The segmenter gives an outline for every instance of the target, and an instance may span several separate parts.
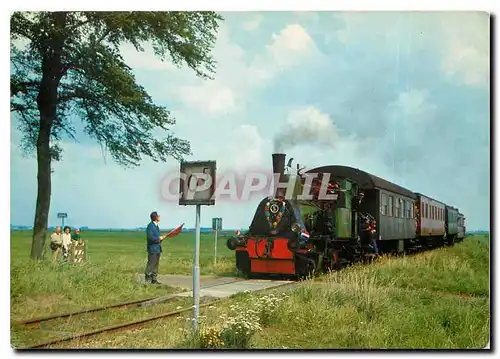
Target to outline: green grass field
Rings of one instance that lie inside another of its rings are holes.
[[[74,310],[75,307],[92,307],[139,298],[165,294],[164,288],[139,284],[135,279],[136,273],[143,274],[147,260],[145,232],[91,232],[82,233],[88,244],[88,262],[84,264],[75,264],[61,263],[54,267],[50,261],[50,249],[46,250],[45,260],[39,263],[29,261],[31,246],[31,231],[12,231],[11,236],[11,303],[12,319],[28,318]],[[195,233],[182,233],[175,237],[164,241],[163,246],[163,254],[160,261],[159,274],[181,274],[190,275],[192,271]],[[200,244],[200,269],[202,275],[235,275],[235,263],[233,254],[225,245],[227,238],[219,237],[217,249],[218,254],[217,265],[213,263],[214,247],[214,237],[210,234],[202,234]]]
[[[269,314],[260,331],[252,336],[249,346],[257,348],[483,348],[489,342],[489,238],[484,236],[473,236],[454,246],[406,257],[383,258],[370,265],[358,265],[317,278],[314,282],[306,282],[288,293],[288,298]],[[89,263],[74,265],[65,263],[54,266],[50,263],[49,252],[45,261],[35,263],[29,260],[31,239],[29,232],[11,232],[11,320],[34,317],[164,294],[173,289],[144,285],[136,282],[135,273],[143,273],[146,262],[145,235],[141,232],[88,232],[84,234],[88,241]],[[196,347],[196,342],[186,342],[183,330],[190,318],[180,317],[153,324],[137,331],[98,336],[90,343],[71,343],[68,347],[121,348],[173,348]],[[160,274],[191,274],[194,240],[194,233],[180,235],[164,243],[164,254],[160,263]],[[226,238],[219,238],[217,267],[213,265],[213,235],[202,235],[200,266],[202,275],[235,275],[234,253],[226,248]],[[60,323],[56,328],[60,331],[77,331],[135,318],[144,314],[144,311],[110,314],[109,318],[89,319],[71,323]],[[247,300],[255,301],[250,295],[242,294],[215,308],[202,310],[203,327],[219,327],[221,314],[228,313],[231,304],[243,306]],[[12,345],[28,344],[42,339],[27,336],[22,329],[12,325]],[[147,314],[170,310],[170,303],[148,310]],[[171,305],[188,305],[184,302]]]

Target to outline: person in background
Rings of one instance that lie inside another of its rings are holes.
[[[63,241],[62,237],[61,228],[62,227],[57,226],[54,233],[52,233],[50,239],[51,237],[50,247],[52,251],[52,259],[53,263],[57,262],[59,255],[60,254]]]
[[[373,251],[374,254],[378,256],[379,254],[379,252],[377,244],[376,225],[376,221],[374,220],[372,220],[370,224],[370,236],[371,244]]]
[[[81,240],[80,231],[77,227],[76,229],[75,227],[74,232],[71,237],[72,241],[79,242]]]
[[[62,247],[63,257],[65,261],[67,260],[71,243],[71,229],[69,226],[65,226],[64,228],[64,232],[62,235]]]
[[[361,191],[358,195],[353,197],[352,200],[351,206],[353,210],[359,212],[360,206],[363,202],[364,198],[364,193],[362,192]]]
[[[150,214],[151,222],[148,224],[146,232],[147,232],[147,244],[148,260],[147,265],[145,271],[145,278],[146,282],[150,282],[152,284],[160,284],[157,280],[159,262],[162,250],[161,244],[163,240],[166,236],[160,236],[159,223],[160,217],[156,211]]]

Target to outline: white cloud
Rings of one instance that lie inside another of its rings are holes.
[[[313,40],[302,26],[297,24],[291,24],[293,25],[288,25],[277,34],[272,34],[272,43],[266,47],[275,63],[279,67],[283,67],[292,66],[298,63],[305,58],[315,54],[317,50]]]
[[[228,114],[236,109],[236,94],[230,87],[224,84],[219,85],[214,82],[210,82],[201,86],[185,86],[180,88],[178,95],[182,101],[199,109],[199,110],[212,115]]]
[[[437,109],[437,107],[429,102],[429,94],[427,90],[411,88],[404,92],[400,93],[397,100],[389,105],[400,116],[411,116],[416,121],[426,118],[432,117]]]
[[[489,17],[488,13],[470,12],[382,12],[378,13],[364,12],[348,12],[334,15],[334,19],[341,21],[344,26],[336,31],[337,37],[343,44],[352,46],[369,43],[373,46],[368,50],[373,53],[372,49],[386,53],[393,51],[396,56],[405,54],[411,56],[419,52],[432,52],[441,57],[439,60],[444,74],[455,80],[459,80],[467,85],[480,86],[488,84],[490,71],[489,62]]]
[[[143,44],[144,52],[138,52],[133,45],[128,43],[120,46],[120,51],[126,63],[135,70],[167,70],[171,71],[176,69],[176,66],[171,62],[170,58],[165,59],[165,61],[162,61],[157,57],[155,55],[151,44]]]
[[[262,21],[262,19],[260,15],[257,15],[251,20],[244,22],[243,22],[242,26],[245,30],[250,32],[258,29]]]
[[[433,124],[437,110],[437,106],[431,102],[428,91],[424,89],[419,89],[411,88],[406,91],[400,93],[397,99],[388,105],[388,115],[390,119],[389,126],[391,130],[385,132],[385,139],[378,139],[382,143],[386,143],[388,146],[377,146],[384,151],[389,152],[395,150],[391,147],[394,145],[394,140],[398,142],[399,148],[402,144],[419,146],[421,144],[425,133]]]
[[[235,162],[235,168],[240,169],[249,168],[261,165],[263,160],[263,151],[267,141],[262,138],[256,126],[247,124],[242,124],[233,131],[234,135],[233,136],[235,144],[234,154]]]
[[[256,87],[275,77],[279,72],[298,64],[305,59],[313,59],[318,53],[314,42],[305,29],[299,25],[288,25],[278,33],[272,35],[270,44],[263,48],[264,52],[249,61],[244,57],[245,53],[241,47],[231,42],[227,27],[221,25],[217,41],[213,54],[218,64],[214,80],[204,81],[197,79],[192,83],[182,86],[177,92],[177,96],[189,107],[194,107],[203,113],[208,113],[215,117],[221,115],[233,114],[244,108],[249,93]]]
[[[252,57],[248,56],[240,46],[231,41],[228,25],[221,23],[218,30],[217,39],[211,54],[217,62],[216,72],[213,80],[204,80],[196,76],[192,70],[186,67],[176,68],[169,60],[165,63],[155,59],[150,45],[144,53],[139,53],[131,46],[122,48],[126,61],[135,69],[158,70],[168,70],[164,72],[158,72],[157,83],[166,85],[158,85],[161,90],[155,89],[150,89],[156,100],[164,99],[170,101],[174,98],[180,99],[185,107],[215,119],[223,118],[229,115],[238,115],[244,111],[250,93],[256,88],[263,85],[282,72],[304,62],[314,60],[319,53],[312,39],[302,26],[295,24],[285,26],[280,32],[271,35],[268,45],[264,46],[259,54]],[[253,20],[260,22],[260,15]]]
[[[467,85],[479,86],[488,84],[490,75],[490,42],[489,15],[486,13],[457,13],[448,15],[443,22],[442,27],[445,46],[444,58],[442,63],[443,69],[448,75],[457,76]]]

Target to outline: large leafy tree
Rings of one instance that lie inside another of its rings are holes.
[[[215,62],[210,54],[215,41],[221,15],[211,12],[17,12],[11,16],[11,112],[17,114],[23,135],[22,146],[26,153],[36,154],[38,187],[31,256],[34,260],[42,258],[47,232],[51,193],[51,162],[61,160],[61,149],[56,143],[66,135],[74,139],[75,131],[70,118],[81,118],[85,124],[85,132],[107,148],[114,159],[122,166],[137,166],[144,155],[156,161],[165,161],[170,157],[180,159],[191,152],[189,142],[176,137],[170,132],[162,139],[158,139],[155,135],[159,129],[167,131],[175,121],[166,108],[155,104],[144,88],[137,84],[131,69],[120,54],[120,46],[126,43],[132,44],[137,51],[144,51],[144,44],[150,44],[158,58],[171,61],[178,66],[188,65],[199,77],[210,78],[215,71]]]

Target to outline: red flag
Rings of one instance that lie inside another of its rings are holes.
[[[181,231],[183,227],[184,223],[182,224],[178,227],[173,230],[166,235],[166,237],[173,237],[179,234]]]

